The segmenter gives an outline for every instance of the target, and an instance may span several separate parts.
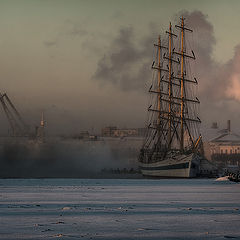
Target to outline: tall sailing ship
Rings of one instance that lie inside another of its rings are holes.
[[[169,30],[165,32],[167,36],[163,41],[159,36],[157,44],[154,44],[156,50],[155,59],[152,64],[153,73],[152,84],[149,90],[151,101],[148,111],[147,131],[144,142],[139,155],[140,168],[143,175],[158,177],[194,177],[198,175],[200,171],[200,165],[202,157],[200,151],[202,143],[199,131],[199,125],[201,122],[197,115],[200,102],[196,96],[197,80],[192,74],[190,67],[191,61],[196,59],[194,52],[187,49],[188,41],[185,36],[194,32],[185,25],[185,20],[182,16],[180,24],[176,25],[173,33],[172,24],[169,25]]]

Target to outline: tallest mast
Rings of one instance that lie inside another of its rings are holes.
[[[171,130],[172,126],[171,111],[172,103],[171,105],[172,99],[172,61],[171,57],[172,53],[172,27],[170,22],[169,29],[169,47],[168,45],[169,51],[169,78],[168,89],[169,93],[168,94],[169,101],[168,118],[168,147],[170,150],[171,146]]]
[[[180,114],[181,120],[181,124],[180,141],[180,150],[183,151],[184,147],[184,128],[183,124],[184,116],[183,117],[184,111],[184,19],[182,16],[181,21],[181,116]]]
[[[158,69],[159,67],[158,72],[158,112],[159,110],[158,115],[158,127],[160,126],[161,118],[161,44],[160,35],[158,38]],[[160,140],[160,135],[159,138]]]
[[[194,80],[190,79],[187,78],[186,65],[186,59],[191,59],[195,60],[195,56],[193,50],[192,52],[192,56],[186,53],[187,52],[185,44],[185,31],[189,32],[193,32],[194,31],[190,29],[185,27],[184,19],[185,18],[181,17],[181,25],[175,25],[175,27],[180,29],[180,47],[181,51],[179,52],[173,52],[177,55],[181,57],[181,66],[180,68],[181,76],[176,78],[180,80],[180,99],[179,97],[180,103],[180,150],[184,152],[184,131],[188,131],[189,138],[192,144],[193,148],[195,148],[194,144],[195,145],[191,131],[189,123],[196,123],[196,124],[201,122],[199,118],[196,115],[195,118],[189,114],[190,110],[193,114],[195,114],[194,110],[190,108],[191,104],[198,104],[200,103],[197,97],[194,99],[189,98],[187,95],[185,87],[186,87],[186,83],[191,84],[197,84],[197,81],[195,77]]]

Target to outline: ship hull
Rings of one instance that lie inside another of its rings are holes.
[[[190,155],[182,155],[172,158],[170,157],[164,160],[159,161],[152,163],[140,163],[140,169],[143,175],[146,176],[156,177],[177,178],[191,178],[196,177],[199,171],[199,158],[193,154],[188,154]]]

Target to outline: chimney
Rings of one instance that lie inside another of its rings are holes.
[[[231,131],[231,121],[229,119],[227,122],[227,128],[229,134]]]

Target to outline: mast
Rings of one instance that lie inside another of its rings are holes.
[[[170,150],[171,146],[171,132],[172,124],[171,113],[172,91],[172,61],[171,57],[172,53],[171,47],[172,49],[172,30],[171,23],[170,21],[169,30],[169,74],[168,93],[169,106],[168,113],[168,147]]]
[[[184,20],[185,20],[183,16],[179,19],[181,19],[181,25],[175,25],[175,27],[181,29],[180,34],[181,41],[180,43],[181,47],[181,51],[177,52],[173,51],[173,53],[179,56],[181,56],[181,74],[180,78],[178,77],[174,77],[179,80],[180,80],[180,94],[181,103],[180,101],[181,106],[180,113],[180,150],[183,151],[184,149],[184,127],[185,127],[188,133],[190,139],[192,143],[192,147],[194,148],[194,142],[193,137],[191,133],[190,126],[186,123],[193,120],[192,117],[190,119],[188,112],[190,108],[189,109],[189,104],[192,103],[199,104],[200,102],[196,96],[196,100],[193,99],[189,101],[188,97],[186,96],[185,83],[186,81],[190,84],[198,84],[196,78],[194,78],[194,80],[189,79],[185,79],[186,74],[185,63],[185,59],[191,59],[195,60],[195,56],[193,50],[192,52],[192,56],[186,53],[185,44],[185,31],[187,31],[191,33],[194,31],[190,29],[185,27]],[[199,123],[201,122],[197,115],[194,121],[194,122]],[[185,117],[185,114],[187,114],[187,117]],[[193,110],[192,111],[194,114]]]
[[[158,128],[160,127],[161,117],[161,67],[160,69],[161,65],[161,44],[160,35],[158,38],[158,69],[159,67],[158,72],[158,112],[159,110],[158,115],[158,119],[157,124]],[[158,131],[159,134],[160,135],[160,131]],[[160,139],[160,137],[159,135],[159,139]]]
[[[144,156],[151,162],[156,158],[164,159],[168,150],[176,150],[184,152],[184,149],[195,149],[196,139],[198,136],[198,130],[197,125],[202,121],[197,117],[196,107],[200,102],[198,98],[193,96],[192,90],[194,90],[193,86],[198,84],[197,80],[192,76],[191,71],[188,72],[187,64],[189,59],[195,60],[195,56],[193,51],[189,53],[186,48],[185,35],[186,32],[194,32],[185,26],[185,19],[181,16],[180,24],[174,26],[179,29],[179,34],[176,35],[173,31],[171,21],[166,34],[167,46],[164,46],[162,38],[158,37],[158,43],[153,45],[156,47],[157,53],[152,64],[152,69],[159,71],[155,74],[153,74],[153,82],[149,89],[149,93],[153,94],[151,98],[151,103],[148,109],[149,114],[148,118],[146,138],[143,145],[143,149],[146,151]],[[184,139],[185,131],[189,138],[187,143],[185,143]],[[179,44],[175,43],[179,40]],[[159,156],[155,154],[159,152]]]
[[[181,116],[180,114],[181,119],[180,142],[180,150],[183,151],[184,147],[184,128],[183,124],[184,116],[183,117],[184,111],[184,89],[183,91],[184,85],[183,87],[184,83],[184,19],[182,16],[181,21],[181,55],[181,89]]]

